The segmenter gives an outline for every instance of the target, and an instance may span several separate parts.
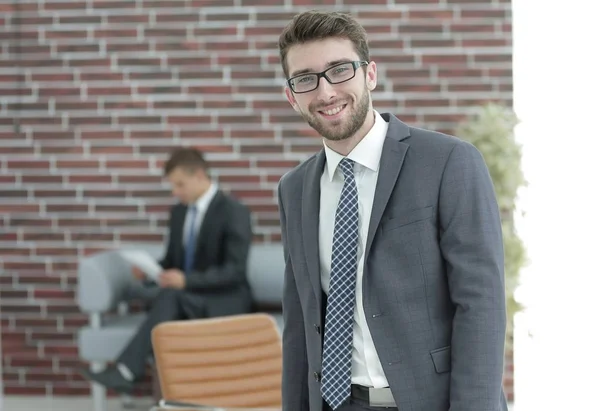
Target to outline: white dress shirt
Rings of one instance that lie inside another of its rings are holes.
[[[201,226],[203,220],[207,209],[218,190],[217,184],[213,182],[205,193],[197,199],[195,203],[197,210],[196,217],[192,225],[191,216],[191,211],[189,207],[188,208],[184,225],[182,244],[185,246],[189,237],[189,231],[192,226],[197,236]],[[196,238],[197,243],[197,237]]]
[[[364,264],[364,253],[377,180],[382,149],[389,124],[375,111],[375,125],[347,157],[355,162],[354,171],[358,194],[359,231],[357,256],[358,260],[355,297],[352,362],[352,383],[368,387],[382,388],[389,386],[376,350],[366,321],[362,298],[362,283]],[[319,243],[321,284],[324,291],[328,295],[330,278],[333,237],[336,210],[344,182],[343,172],[336,167],[344,157],[332,150],[325,143],[326,164],[320,183],[321,192],[319,220]]]

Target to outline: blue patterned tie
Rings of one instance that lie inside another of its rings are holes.
[[[353,161],[345,158],[338,164],[343,172],[345,181],[342,190],[336,214],[333,239],[331,273],[325,321],[325,327],[322,370],[322,384],[321,388],[323,398],[334,411],[350,396],[352,359],[353,323],[357,260],[358,226],[358,195],[353,170]]]
[[[184,274],[189,275],[193,269],[194,265],[194,260],[196,240],[195,224],[197,212],[197,207],[193,205],[189,207],[189,220],[190,224],[187,226],[189,227],[187,235],[187,239],[185,247]]]

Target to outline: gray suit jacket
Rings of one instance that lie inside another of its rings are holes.
[[[501,411],[507,409],[502,383],[506,320],[502,231],[493,185],[482,156],[471,144],[447,135],[409,127],[390,114],[382,113],[389,126],[384,145],[366,245],[363,300],[368,325],[396,403],[401,411]],[[284,176],[279,183],[279,205],[286,267],[283,306],[283,411],[321,410],[320,373],[321,366],[324,299],[320,283],[318,233],[320,194],[320,179],[325,163],[325,151],[320,151]]]

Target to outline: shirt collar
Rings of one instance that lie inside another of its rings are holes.
[[[386,136],[388,124],[377,111],[373,110],[375,117],[375,122],[372,128],[348,155],[347,158],[373,171],[378,171],[384,141]],[[326,165],[329,181],[332,181],[339,163],[344,157],[327,146],[323,140],[326,158]]]
[[[195,204],[196,208],[198,211],[205,210],[208,206],[212,200],[218,189],[217,184],[213,182],[212,181],[208,189],[203,195],[198,198],[194,204]]]

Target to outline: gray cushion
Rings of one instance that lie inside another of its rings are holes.
[[[283,285],[285,266],[283,252],[283,248],[281,244],[254,244],[251,249],[248,261],[248,278],[253,294],[255,301],[260,304],[280,305],[283,293]]]
[[[146,316],[144,312],[122,316],[114,316],[104,321],[101,328],[82,327],[79,331],[78,338],[79,354],[82,359],[86,361],[112,361],[117,357],[131,339]]]

